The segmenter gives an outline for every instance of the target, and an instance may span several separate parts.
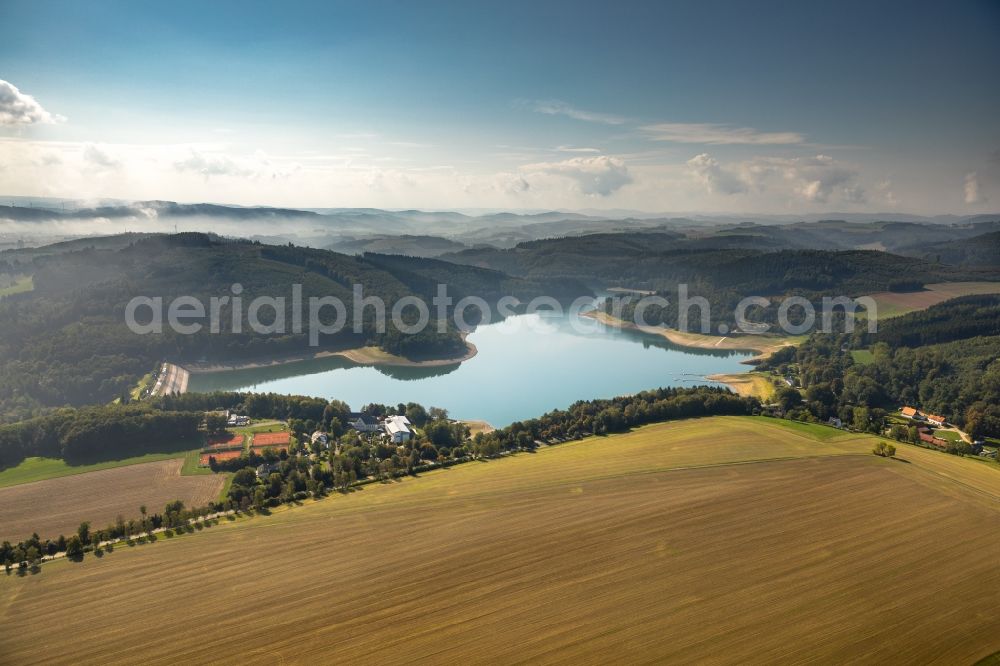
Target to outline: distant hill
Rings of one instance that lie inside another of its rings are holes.
[[[394,235],[378,235],[363,237],[345,237],[330,245],[326,249],[347,254],[362,254],[366,253],[395,254],[419,257],[435,257],[448,252],[454,252],[467,249],[466,245],[458,242],[437,236]]]
[[[1000,230],[968,238],[932,243],[920,243],[901,247],[898,251],[904,255],[918,257],[949,264],[973,267],[1000,267]]]
[[[1000,279],[1000,265],[994,271],[974,272],[883,252],[858,250],[819,250],[787,249],[781,237],[759,232],[760,227],[742,228],[738,231],[691,239],[675,232],[600,234],[526,242],[510,249],[473,249],[441,256],[446,260],[500,270],[509,274],[533,279],[566,278],[585,280],[596,288],[611,286],[671,290],[681,282],[710,289],[723,289],[746,295],[772,295],[796,292],[808,295],[840,294],[857,295],[900,288],[904,282],[918,285],[929,282],[969,279]]]

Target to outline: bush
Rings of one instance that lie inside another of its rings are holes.
[[[894,457],[896,450],[895,446],[884,441],[879,441],[873,449],[873,454],[883,457]]]

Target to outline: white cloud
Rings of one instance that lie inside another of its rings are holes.
[[[612,125],[620,125],[626,122],[624,118],[615,115],[589,111],[577,108],[558,100],[538,100],[534,101],[518,102],[520,106],[525,106],[533,111],[548,115],[563,115],[577,120]]]
[[[971,172],[965,175],[964,190],[964,199],[966,204],[975,204],[984,203],[988,200],[981,193],[979,180],[976,172]]]
[[[892,184],[891,180],[885,180],[876,184],[876,189],[880,194],[882,196],[885,203],[892,207],[895,207],[900,203],[892,188]]]
[[[813,157],[795,158],[758,158],[751,163],[746,171],[761,189],[764,187],[763,181],[772,173],[779,173],[787,181],[793,185],[793,192],[806,201],[812,203],[826,203],[833,197],[844,203],[860,203],[865,201],[864,189],[857,182],[858,174],[856,170],[840,163],[829,156],[821,154]]]
[[[7,81],[0,79],[0,125],[14,125],[63,122],[66,118],[51,113],[44,109],[33,96],[23,93],[15,86]]]
[[[858,182],[858,174],[856,170],[822,154],[813,157],[791,158],[759,157],[732,165],[722,165],[707,153],[700,153],[686,162],[689,173],[709,192],[729,195],[746,193],[752,191],[760,193],[770,190],[784,191],[786,196],[798,198],[810,203],[826,203],[833,199],[847,204],[863,203],[866,198],[865,191]]]
[[[608,196],[633,181],[626,164],[620,159],[607,156],[573,158],[558,162],[532,164],[522,167],[522,171],[527,172],[530,181],[530,173],[553,175],[570,179],[583,194],[589,195]]]
[[[658,123],[641,127],[651,140],[680,143],[696,143],[714,145],[732,145],[736,144],[757,145],[782,145],[803,143],[805,139],[801,134],[793,132],[761,132],[755,129],[722,124],[704,123]]]
[[[121,162],[110,155],[104,150],[92,144],[87,144],[84,148],[83,155],[83,159],[89,166],[96,167],[103,170],[114,170],[121,167]]]
[[[227,156],[206,156],[193,150],[189,158],[174,163],[174,167],[179,171],[191,171],[202,175],[208,178],[212,176],[225,176],[248,177],[253,175],[252,171],[239,166]]]
[[[503,194],[516,196],[528,192],[531,188],[530,183],[520,174],[504,172],[497,175],[494,180],[494,189]]]
[[[719,162],[706,153],[700,153],[686,162],[692,176],[710,193],[734,194],[744,192],[748,189],[746,183],[736,174],[722,167]]]
[[[301,165],[294,163],[282,165],[274,163],[263,151],[256,151],[252,157],[236,160],[225,154],[205,154],[197,150],[191,150],[189,157],[174,162],[173,167],[180,172],[191,172],[203,175],[207,181],[210,177],[257,178],[270,178],[274,180],[287,178],[301,169]]]

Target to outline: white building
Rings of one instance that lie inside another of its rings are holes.
[[[390,438],[392,442],[398,444],[408,441],[412,435],[411,425],[408,419],[404,416],[390,416],[385,419],[383,426],[386,433]]]
[[[327,433],[321,431],[317,431],[311,434],[310,440],[314,446],[318,444],[324,447],[328,447],[328,437]]]
[[[373,417],[367,414],[353,413],[348,416],[348,426],[362,433],[373,432],[379,430],[379,422]]]

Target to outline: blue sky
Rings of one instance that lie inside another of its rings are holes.
[[[635,3],[403,3],[64,3],[3,1],[0,13],[0,194],[204,200],[249,204],[447,208],[626,208],[670,212],[813,212],[827,210],[978,212],[995,209],[1000,192],[1000,3],[982,1],[941,4],[890,2],[745,3],[729,2]]]

